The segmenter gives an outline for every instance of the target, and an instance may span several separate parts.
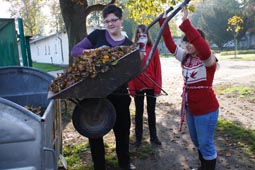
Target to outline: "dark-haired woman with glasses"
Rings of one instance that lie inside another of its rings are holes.
[[[105,46],[113,47],[115,46],[130,45],[134,43],[130,40],[121,33],[121,29],[123,21],[121,8],[114,5],[110,5],[105,7],[102,14],[104,19],[105,29],[99,29],[95,30],[80,42],[72,48],[71,54],[73,57],[77,56],[82,55],[84,51],[91,49],[99,48]],[[118,158],[119,168],[123,170],[131,170],[136,168],[130,161],[129,146],[130,124],[130,114],[129,107],[131,100],[130,96],[128,95],[127,84],[124,84],[114,92],[107,97],[111,102],[114,106],[116,111],[116,121],[113,130],[115,135],[117,156]],[[106,170],[105,161],[105,151],[103,137],[93,139],[89,137],[89,140],[93,162],[94,162],[94,170]]]
[[[146,95],[147,105],[148,121],[150,136],[150,141],[152,144],[161,145],[161,143],[157,136],[156,125],[156,115],[155,111],[156,103],[156,96],[160,95],[162,85],[161,66],[160,59],[158,50],[157,48],[153,55],[149,65],[144,72],[134,79],[128,83],[129,93],[134,96],[135,106],[135,132],[136,140],[135,144],[137,148],[142,144],[143,128],[143,122],[144,102],[144,98]],[[145,65],[148,57],[153,46],[150,34],[145,34],[146,25],[139,25],[136,29],[134,37],[134,43],[137,43],[142,37],[147,37],[147,44],[144,50],[144,56],[142,61],[142,65]]]

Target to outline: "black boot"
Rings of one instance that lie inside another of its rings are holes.
[[[151,144],[162,145],[161,141],[158,139],[156,129],[155,121],[150,121],[154,123],[150,123],[149,126],[150,136],[150,140]]]
[[[204,160],[204,165],[203,170],[215,170],[216,164],[216,158],[212,160]]]
[[[128,163],[130,164],[123,166],[119,166],[119,170],[136,170],[136,168],[132,163]]]
[[[202,166],[197,169],[199,170],[203,170],[203,169],[205,165],[203,164],[205,164],[205,160],[204,160],[200,151],[198,149],[199,158],[201,165]]]
[[[152,124],[150,127],[149,125],[150,135],[150,141],[152,144],[161,145],[161,141],[158,139],[156,129],[155,123],[153,127]]]
[[[161,145],[162,145],[161,141],[157,138],[159,137],[153,137],[155,138],[151,138],[150,141],[152,144]]]

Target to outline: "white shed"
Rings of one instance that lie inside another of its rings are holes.
[[[69,65],[69,49],[68,36],[66,32],[60,32],[62,33],[57,33],[47,36],[32,37],[30,40],[30,44],[31,56],[33,62],[44,63],[54,64],[59,65]],[[92,32],[93,30],[98,29],[102,29],[102,28],[95,26],[87,26],[87,30],[88,34]],[[124,36],[125,35],[127,33],[123,32]]]
[[[33,62],[46,63],[56,64],[61,65],[68,65],[69,63],[69,53],[68,40],[67,33],[63,32],[64,33],[56,33],[49,36],[47,36],[33,37],[30,41],[31,57]]]

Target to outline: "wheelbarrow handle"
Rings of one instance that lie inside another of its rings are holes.
[[[161,90],[164,94],[159,94],[162,95],[168,95],[168,93],[164,90],[163,90],[161,86],[149,76],[144,72],[142,73],[141,74],[147,78],[147,79],[153,83],[153,85],[154,85]],[[138,76],[139,77],[135,77],[148,88],[149,88],[148,84],[145,84],[147,83],[143,80]],[[131,89],[131,91],[135,91],[137,90]]]
[[[142,73],[145,77],[151,81],[154,85],[160,89],[161,89],[161,91],[165,94],[163,95],[168,95],[168,94],[164,89],[163,91],[163,87],[162,89],[159,84],[152,79],[151,77],[144,73]]]
[[[160,40],[161,36],[163,32],[163,31],[170,20],[183,8],[191,1],[189,0],[184,0],[184,2],[183,2],[168,16],[164,21],[157,35],[156,39],[150,52],[145,65],[143,67],[141,71],[142,72],[146,69],[149,64],[154,53]],[[156,23],[164,14],[161,14],[160,16],[155,19],[155,21],[154,21],[149,25],[150,27]],[[171,11],[171,8],[167,9],[170,11]]]
[[[163,17],[164,13],[161,14],[149,24],[146,28],[144,33],[147,34],[148,30],[156,23]],[[166,14],[167,14],[174,9],[172,6],[170,7],[166,10]]]

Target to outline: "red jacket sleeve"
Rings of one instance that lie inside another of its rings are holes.
[[[209,58],[211,54],[211,52],[210,48],[208,44],[205,40],[200,34],[195,27],[192,26],[191,22],[187,19],[185,20],[184,20],[182,24],[181,24],[179,28],[184,32],[187,37],[189,41],[189,42],[193,44],[201,60],[205,60]]]
[[[174,41],[173,40],[172,36],[171,35],[170,29],[168,23],[165,28],[166,29],[164,29],[162,34],[163,38],[164,41],[166,46],[171,53],[174,54],[177,47]],[[161,27],[165,19],[161,18],[159,21],[160,27]]]

